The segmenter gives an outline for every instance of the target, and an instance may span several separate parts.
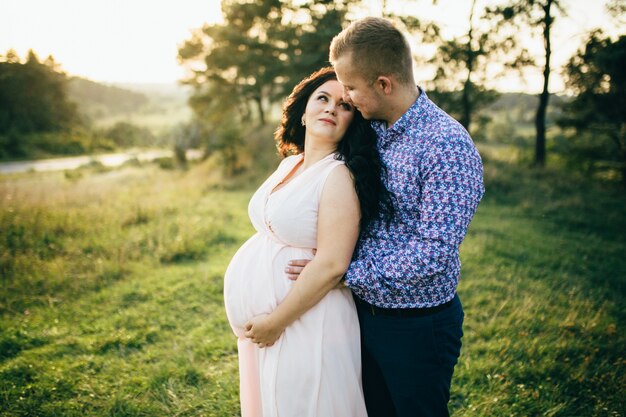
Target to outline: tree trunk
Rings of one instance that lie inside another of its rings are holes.
[[[543,89],[539,97],[539,105],[537,111],[535,121],[536,131],[535,164],[539,166],[545,166],[546,152],[546,114],[549,97],[549,86],[550,66],[551,48],[550,31],[553,20],[550,10],[554,0],[547,0],[543,7],[544,13],[543,23],[544,27],[543,36],[544,34],[545,58],[545,64],[543,72],[544,81],[543,84]]]
[[[261,125],[265,125],[265,112],[264,110],[261,96],[256,96],[254,99],[257,105],[259,116],[259,118]]]
[[[621,123],[618,130],[616,134],[610,135],[615,143],[619,157],[620,173],[621,173],[622,181],[623,186],[626,188],[626,123]]]
[[[472,91],[473,85],[471,78],[474,66],[474,52],[472,44],[473,40],[473,18],[476,0],[472,2],[469,20],[470,25],[468,33],[467,50],[466,48],[467,58],[466,64],[467,66],[467,75],[462,93],[462,114],[460,122],[465,128],[469,132],[472,114]]]
[[[459,121],[464,128],[469,132],[471,121],[471,107],[470,94],[469,90],[471,89],[471,82],[468,78],[464,83],[464,87],[462,93],[462,108],[463,108],[461,117]]]
[[[622,173],[622,182],[625,188],[626,188],[626,124],[622,123],[620,131],[621,143],[621,153]]]

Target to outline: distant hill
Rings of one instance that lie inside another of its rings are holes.
[[[186,102],[192,92],[192,88],[188,86],[182,86],[176,83],[115,83],[114,86],[153,97],[156,96]]]
[[[80,112],[93,119],[101,117],[131,112],[146,105],[149,101],[148,97],[144,94],[113,86],[101,84],[87,79],[76,77],[72,77],[68,83],[68,97],[77,104]]]
[[[69,80],[68,87],[68,97],[77,104],[79,112],[85,116],[94,124],[98,126],[110,126],[120,122],[125,122],[148,128],[155,132],[169,128],[190,118],[191,112],[187,104],[189,90],[174,83],[170,84],[105,84],[78,77],[74,77]]]

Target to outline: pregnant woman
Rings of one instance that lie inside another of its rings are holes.
[[[392,211],[389,194],[380,180],[382,167],[376,148],[376,137],[369,125],[349,102],[343,101],[343,89],[332,68],[323,68],[299,83],[284,104],[282,121],[276,135],[280,152],[287,157],[254,194],[249,204],[249,215],[256,232],[235,254],[226,272],[224,294],[228,320],[238,339],[241,409],[242,417],[326,417],[333,416],[356,417],[366,416],[362,391],[359,326],[351,291],[338,285],[350,262],[359,234],[373,219],[390,216]],[[305,267],[297,281],[290,281],[283,270],[291,259],[314,259]]]

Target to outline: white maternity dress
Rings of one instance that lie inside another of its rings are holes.
[[[273,346],[261,349],[244,337],[244,325],[251,318],[259,314],[272,312],[288,293],[293,284],[286,276],[284,270],[289,260],[313,258],[312,249],[316,248],[318,209],[323,186],[332,169],[343,163],[332,154],[313,164],[276,191],[271,191],[303,159],[302,154],[285,158],[276,170],[254,194],[249,204],[249,215],[256,232],[235,254],[226,272],[224,290],[226,312],[231,326],[238,339],[241,409],[243,417],[366,417],[361,381],[360,342],[358,319],[349,289],[333,289],[315,306],[290,325]]]

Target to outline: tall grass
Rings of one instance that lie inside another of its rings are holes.
[[[626,218],[623,214],[625,198],[622,190],[613,186],[573,180],[556,171],[530,169],[498,162],[498,153],[506,150],[482,149],[486,162],[487,192],[462,248],[463,276],[459,291],[464,301],[467,315],[465,346],[456,376],[453,404],[457,414],[466,416],[535,415],[560,416],[622,416],[626,410],[625,333],[626,260],[623,255],[626,250]]]
[[[223,312],[222,275],[231,255],[252,232],[245,209],[253,187],[225,184],[209,161],[184,171],[164,171],[154,166],[130,167],[105,172],[85,171],[80,175],[26,173],[0,178],[0,315],[0,416],[239,416],[236,344]],[[626,409],[626,345],[624,304],[626,280],[625,195],[613,186],[574,180],[557,171],[531,169],[505,162],[511,150],[506,147],[484,146],[487,192],[462,248],[463,274],[459,290],[466,312],[464,346],[453,384],[451,411],[457,416],[623,416]]]

